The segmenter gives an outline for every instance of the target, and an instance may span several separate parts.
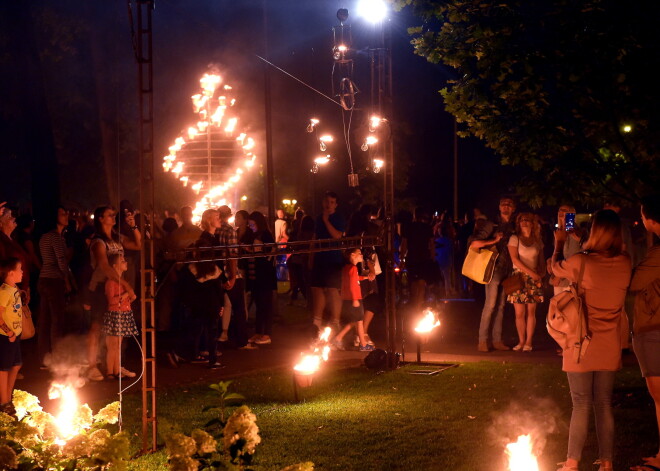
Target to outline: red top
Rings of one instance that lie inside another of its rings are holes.
[[[108,304],[108,311],[130,311],[131,309],[130,303],[128,297],[125,295],[122,301],[120,296],[126,292],[125,288],[115,281],[110,279],[106,281],[105,288],[105,292]]]
[[[361,300],[362,298],[357,267],[356,265],[346,264],[342,270],[342,279],[341,296],[342,300]]]

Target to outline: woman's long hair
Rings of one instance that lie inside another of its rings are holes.
[[[529,212],[518,213],[518,215],[516,218],[516,233],[518,236],[522,236],[521,226],[520,224],[522,219],[525,218],[531,219],[532,224],[531,233],[530,235],[534,243],[541,243],[541,228],[538,217],[534,214]]]
[[[107,242],[109,240],[106,234],[103,230],[103,226],[101,220],[104,214],[108,210],[113,210],[113,206],[100,206],[95,209],[93,214],[94,218],[93,222],[95,231],[95,236],[100,238]],[[119,238],[114,228],[111,231],[111,238],[114,240],[118,240]]]
[[[272,238],[272,234],[268,226],[267,221],[265,217],[261,212],[257,211],[253,211],[249,216],[249,220],[253,220],[257,228],[257,234],[262,234],[266,232],[270,233]]]
[[[585,250],[599,253],[607,257],[614,257],[623,253],[623,242],[621,221],[617,213],[611,210],[600,210],[595,213],[592,219],[591,231],[588,239],[584,246]]]

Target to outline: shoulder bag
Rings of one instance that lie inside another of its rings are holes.
[[[480,284],[487,284],[491,281],[495,267],[495,263],[498,257],[498,253],[495,249],[487,248],[475,249],[469,248],[462,268],[462,274],[468,278]]]

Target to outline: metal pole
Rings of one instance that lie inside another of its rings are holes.
[[[458,221],[459,217],[458,212],[458,138],[457,121],[454,117],[454,156],[453,175],[454,181],[453,188],[454,192],[453,197],[453,217],[454,221]]]
[[[267,189],[268,217],[271,226],[274,230],[274,222],[276,218],[275,205],[274,172],[272,140],[272,124],[271,83],[270,68],[268,64],[263,64],[264,70],[265,113],[266,137],[266,167]],[[263,0],[262,6],[263,16],[264,52],[264,57],[269,61],[268,25],[267,0]]]

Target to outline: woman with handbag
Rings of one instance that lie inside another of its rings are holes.
[[[536,323],[536,306],[544,301],[543,295],[542,276],[545,272],[545,261],[543,255],[543,246],[540,235],[540,225],[536,216],[531,213],[520,213],[516,219],[516,233],[509,238],[508,249],[513,265],[513,274],[502,283],[508,301],[514,305],[516,327],[519,339],[518,344],[512,349],[516,351],[531,352],[533,348],[532,341]]]
[[[590,409],[594,409],[599,450],[600,466],[599,471],[612,471],[614,424],[611,401],[615,372],[621,368],[621,351],[624,339],[627,339],[627,318],[624,311],[624,303],[631,274],[631,262],[629,256],[623,252],[623,242],[620,219],[614,211],[602,210],[595,213],[589,238],[584,245],[585,253],[579,253],[562,262],[563,248],[568,235],[566,231],[555,231],[555,247],[552,260],[552,271],[557,277],[565,278],[574,283],[578,280],[583,266],[583,273],[579,288],[591,338],[587,352],[582,358],[574,353],[574,347],[565,350],[563,356],[563,369],[567,374],[573,406],[570,423],[567,458],[560,471],[577,471],[588,429]]]

